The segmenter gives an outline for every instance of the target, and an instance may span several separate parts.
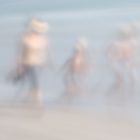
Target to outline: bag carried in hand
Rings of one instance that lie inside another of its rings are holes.
[[[14,70],[11,72],[10,73],[8,76],[8,80],[13,81],[11,82],[16,83],[22,81],[24,79],[25,71],[25,67],[23,66],[19,66],[21,67],[18,67]]]

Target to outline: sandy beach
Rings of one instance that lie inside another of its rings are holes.
[[[119,119],[116,117],[110,116],[104,113],[100,113],[87,111],[82,111],[75,109],[59,107],[60,108],[53,108],[49,109],[46,111],[36,110],[24,108],[13,108],[7,107],[5,108],[1,108],[0,111],[0,136],[1,140],[139,140],[140,138],[140,126],[132,123],[126,119],[119,117]]]

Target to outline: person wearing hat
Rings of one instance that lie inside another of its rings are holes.
[[[66,94],[65,94],[68,99],[73,99],[73,97],[77,94],[78,94],[79,91],[81,87],[81,84],[86,73],[88,68],[88,60],[87,58],[88,54],[87,50],[88,44],[88,42],[86,38],[79,38],[76,43],[73,54],[72,55],[65,63],[62,68],[63,68],[64,72],[64,78],[65,90]]]
[[[113,67],[113,72],[115,73],[116,79],[115,83],[113,87],[120,89],[124,88],[124,87],[127,81],[128,82],[132,84],[128,87],[133,87],[134,81],[134,77],[132,73],[133,66],[134,60],[133,61],[134,55],[135,46],[136,44],[135,39],[135,35],[133,31],[133,27],[132,29],[130,25],[128,25],[126,26],[120,30],[119,35],[118,33],[118,38],[112,45],[109,49],[108,52],[109,59],[112,69]],[[132,92],[132,90],[128,90],[131,92]]]
[[[35,104],[42,105],[42,95],[40,90],[39,81],[39,76],[41,68],[45,65],[46,61],[47,54],[46,53],[48,49],[48,39],[46,35],[46,34],[48,31],[48,23],[36,18],[32,18],[28,23],[27,26],[26,31],[23,35],[20,43],[18,55],[17,62],[17,67],[16,72],[17,72],[14,78],[14,81],[17,82],[21,81],[30,84],[30,90],[28,95]]]

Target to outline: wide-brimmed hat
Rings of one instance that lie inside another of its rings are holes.
[[[30,20],[27,26],[29,27],[27,27],[29,31],[34,31],[40,33],[46,33],[48,30],[48,23],[43,21],[44,20],[41,20],[37,18],[34,18],[30,19]]]
[[[119,33],[121,37],[126,38],[132,37],[134,34],[133,27],[130,23],[129,25],[125,25],[124,27],[120,28],[120,29]]]
[[[76,46],[75,44],[76,49],[86,49],[88,46],[88,41],[85,37],[81,37],[77,39]]]

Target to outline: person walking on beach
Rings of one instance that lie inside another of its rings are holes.
[[[66,61],[63,67],[64,73],[64,77],[65,93],[66,91],[65,95],[70,99],[74,99],[72,98],[74,97],[79,93],[86,74],[88,67],[88,51],[87,53],[88,41],[87,42],[86,38],[79,38],[75,46],[74,52],[73,53],[71,57]]]
[[[108,53],[110,63],[112,68],[113,68],[113,72],[115,73],[116,79],[114,87],[117,88],[122,88],[126,82],[126,81],[130,81],[131,85],[129,86],[133,86],[134,82],[133,70],[134,62],[133,57],[134,59],[135,41],[133,31],[133,29],[129,26],[125,26],[119,33],[118,40],[114,42],[112,46],[109,48]]]
[[[39,83],[39,77],[42,69],[46,62],[47,55],[48,51],[48,38],[46,34],[48,30],[48,23],[45,22],[37,18],[33,18],[28,22],[26,31],[23,35],[21,39],[20,46],[18,46],[18,54],[16,70],[14,77],[13,75],[13,80],[14,82],[18,82],[22,81],[22,84],[24,84],[28,83],[30,89],[28,95],[28,97],[30,97],[34,104],[42,105],[42,95]]]

